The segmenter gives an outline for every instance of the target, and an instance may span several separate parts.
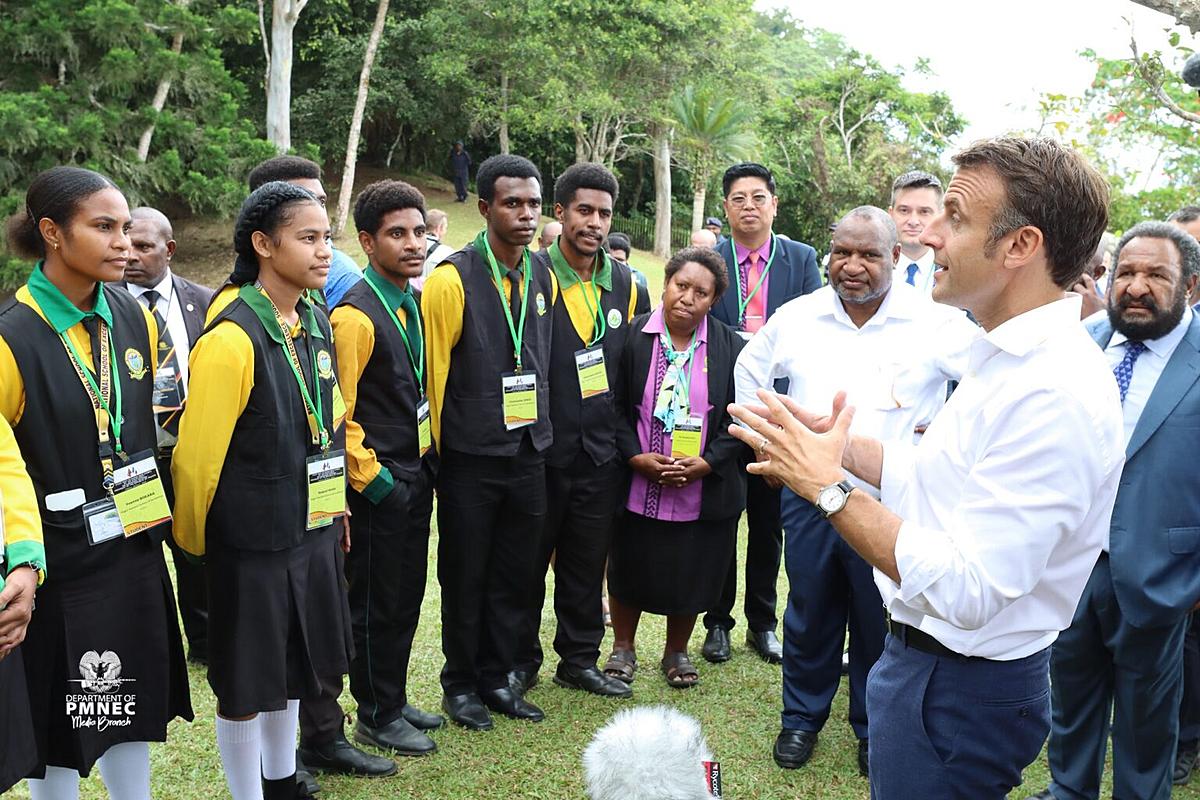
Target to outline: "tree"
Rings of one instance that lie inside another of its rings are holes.
[[[266,62],[266,92],[267,100],[266,127],[267,139],[274,144],[279,153],[285,153],[291,149],[290,115],[291,111],[291,79],[293,63],[293,33],[299,17],[309,0],[273,0],[269,44],[265,21],[264,0],[258,0],[259,23]]]
[[[1200,0],[1131,0],[1139,5],[1173,16],[1179,24],[1188,26],[1193,34],[1200,32]]]
[[[707,187],[714,172],[720,164],[749,158],[756,145],[756,140],[748,125],[752,116],[749,108],[728,97],[719,97],[709,89],[698,90],[690,84],[672,99],[671,110],[676,128],[678,157],[685,170],[690,173],[693,193],[693,203],[691,227],[693,231],[701,228],[704,220]]]
[[[334,223],[332,227],[335,236],[340,235],[345,225],[349,210],[354,180],[362,122],[368,95],[371,70],[386,22],[389,0],[379,0],[375,22],[367,44],[347,143],[346,154]]]

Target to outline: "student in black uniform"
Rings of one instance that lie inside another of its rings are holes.
[[[358,705],[355,739],[406,755],[427,755],[437,750],[434,741],[422,731],[440,727],[444,719],[411,706],[407,699],[407,669],[425,590],[435,467],[428,408],[424,390],[425,350],[417,296],[409,281],[421,275],[426,252],[424,196],[409,183],[385,179],[363,188],[355,202],[354,215],[359,241],[370,262],[363,280],[350,288],[332,314],[341,384],[347,407],[346,444],[353,546],[346,565],[355,644],[349,684]]]
[[[528,159],[504,154],[484,161],[478,172],[479,211],[488,224],[472,243],[435,268],[423,287],[422,312],[426,326],[432,429],[441,460],[438,479],[439,579],[442,588],[443,706],[453,721],[481,731],[493,727],[488,708],[516,719],[542,720],[542,711],[523,699],[523,687],[508,685],[527,617],[536,543],[546,516],[545,453],[552,441],[548,399],[553,304],[558,290],[551,269],[528,252],[541,212],[541,174]]]
[[[338,388],[332,333],[327,317],[303,299],[303,292],[323,286],[330,264],[329,223],[323,207],[304,188],[273,181],[252,192],[241,208],[234,233],[238,295],[217,317],[192,349],[189,394],[172,463],[176,492],[176,540],[187,553],[207,557],[210,605],[209,682],[218,700],[217,742],[233,800],[297,796],[295,749],[299,699],[319,696],[322,679],[346,673],[351,650],[349,613],[342,581],[342,550],[350,548],[345,513],[343,401]]]
[[[130,213],[124,196],[110,180],[90,170],[60,166],[39,174],[28,189],[24,211],[9,220],[8,242],[19,254],[39,261],[28,281],[0,310],[0,414],[11,424],[37,495],[51,581],[43,586],[22,648],[39,763],[29,783],[33,800],[77,797],[79,780],[97,761],[111,798],[150,798],[149,741],[166,741],[167,722],[176,717],[192,719],[185,661],[172,592],[161,546],[170,516],[161,484],[152,478],[156,432],[152,401],[157,331],[154,322],[124,290],[102,284],[120,280],[130,252]],[[141,491],[148,502],[130,500]]]
[[[535,681],[543,658],[538,634],[545,591],[545,574],[554,556],[554,609],[558,624],[553,646],[560,659],[553,681],[559,685],[605,696],[628,697],[632,692],[626,684],[601,672],[596,665],[604,632],[601,594],[613,520],[620,506],[628,471],[616,448],[618,413],[611,394],[630,318],[649,311],[649,295],[636,284],[628,267],[612,260],[601,248],[609,229],[619,185],[614,175],[599,164],[583,163],[570,166],[555,182],[555,214],[563,231],[539,259],[548,261],[559,283],[559,296],[554,306],[554,326],[550,378],[550,414],[555,437],[547,459],[548,517],[538,548],[530,612],[519,677],[527,687]]]

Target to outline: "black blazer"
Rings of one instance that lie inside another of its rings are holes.
[[[735,400],[734,365],[745,342],[732,329],[710,316],[708,320],[708,394],[711,407],[706,420],[708,436],[702,458],[712,467],[712,473],[703,479],[700,519],[725,519],[740,515],[746,504],[746,465],[750,459],[751,451],[727,431],[733,421],[726,407]],[[618,416],[616,432],[618,450],[626,461],[644,451],[637,435],[638,407],[644,393],[654,350],[658,346],[658,337],[642,332],[651,314],[647,313],[635,317],[631,322],[622,353],[614,395]]]
[[[822,285],[814,248],[804,243],[779,237],[777,241],[777,252],[768,278],[766,313],[768,318],[781,306],[792,299],[819,289]],[[733,259],[733,241],[731,237],[716,248],[724,259],[730,280],[729,286],[710,311],[709,315],[734,328],[738,327],[738,290],[735,284],[737,276]]]
[[[178,298],[179,306],[182,312],[189,341],[189,347],[194,346],[200,335],[203,331],[206,311],[214,294],[213,290],[183,278],[172,272],[172,282],[173,290]],[[116,284],[128,290],[127,284],[122,280]]]

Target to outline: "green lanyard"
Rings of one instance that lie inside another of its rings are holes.
[[[777,249],[777,238],[772,234],[768,260],[759,277],[758,281],[746,298],[742,297],[742,284],[740,278],[740,271],[741,267],[736,255],[736,244],[731,236],[729,240],[735,272],[739,274],[735,274],[738,296],[738,326],[743,328],[745,321],[745,313],[750,301],[754,298],[764,283],[771,268]]]
[[[424,370],[424,338],[419,313],[415,321],[410,319],[410,324],[415,324],[422,334],[420,355],[414,355],[409,338],[404,326],[400,322],[395,311],[384,297],[382,290],[375,284],[376,279],[371,271],[365,271],[363,277],[378,298],[399,332],[401,336],[411,364],[418,382],[418,387],[422,396],[424,392],[423,374]]]
[[[532,272],[528,248],[523,249],[522,264],[524,273],[523,288],[521,295],[520,320],[518,324],[514,324],[510,307],[509,300],[505,297],[502,282],[502,274],[487,238],[486,228],[475,238],[475,245],[485,253],[504,312],[514,347],[515,373],[522,373],[522,358],[521,354],[524,328],[527,315],[527,308],[531,284]],[[512,286],[509,291],[516,291],[517,287]]]
[[[98,329],[100,381],[98,385],[90,369],[85,367],[81,356],[65,332],[59,334],[77,375],[93,406],[96,415],[98,443],[105,490],[111,494],[113,485],[113,465],[111,457],[113,452],[125,459],[121,440],[122,414],[122,396],[119,376],[113,380],[111,364],[111,353],[114,348],[110,329],[104,321],[100,320]],[[112,432],[113,449],[108,449],[110,425]],[[108,400],[111,391],[114,406],[110,409]]]
[[[594,322],[594,328],[592,340],[586,347],[592,347],[602,340],[607,331],[607,323],[600,304],[600,292],[596,286],[594,266],[592,280],[587,282],[580,280],[581,290],[586,308]],[[573,270],[567,262],[561,252],[556,239],[549,249],[551,258],[561,270]],[[608,255],[602,251],[596,255],[607,262]],[[588,299],[588,289],[590,285],[593,300]]]
[[[301,395],[308,412],[313,444],[319,444],[323,451],[328,451],[330,443],[330,437],[324,424],[321,405],[320,380],[315,355],[310,350],[316,397],[315,404],[303,376],[299,359],[290,330],[272,299],[264,291],[264,295],[270,304],[284,341],[290,365]],[[257,284],[256,289],[262,289]]]
[[[681,385],[677,384],[677,391],[681,391],[684,397],[684,404],[688,407],[690,415],[690,382],[694,365],[693,356],[698,344],[698,328],[697,328],[684,355],[683,363],[687,365],[686,381]],[[676,357],[680,353],[674,349],[670,339],[669,331],[665,330],[660,335],[660,341],[663,349],[664,355],[668,360],[669,364],[673,365]]]

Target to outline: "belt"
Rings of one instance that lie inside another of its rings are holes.
[[[979,657],[963,655],[947,647],[932,636],[914,627],[895,620],[888,615],[887,622],[887,629],[894,637],[909,647],[940,657],[951,658],[962,661],[989,661],[990,659]]]

